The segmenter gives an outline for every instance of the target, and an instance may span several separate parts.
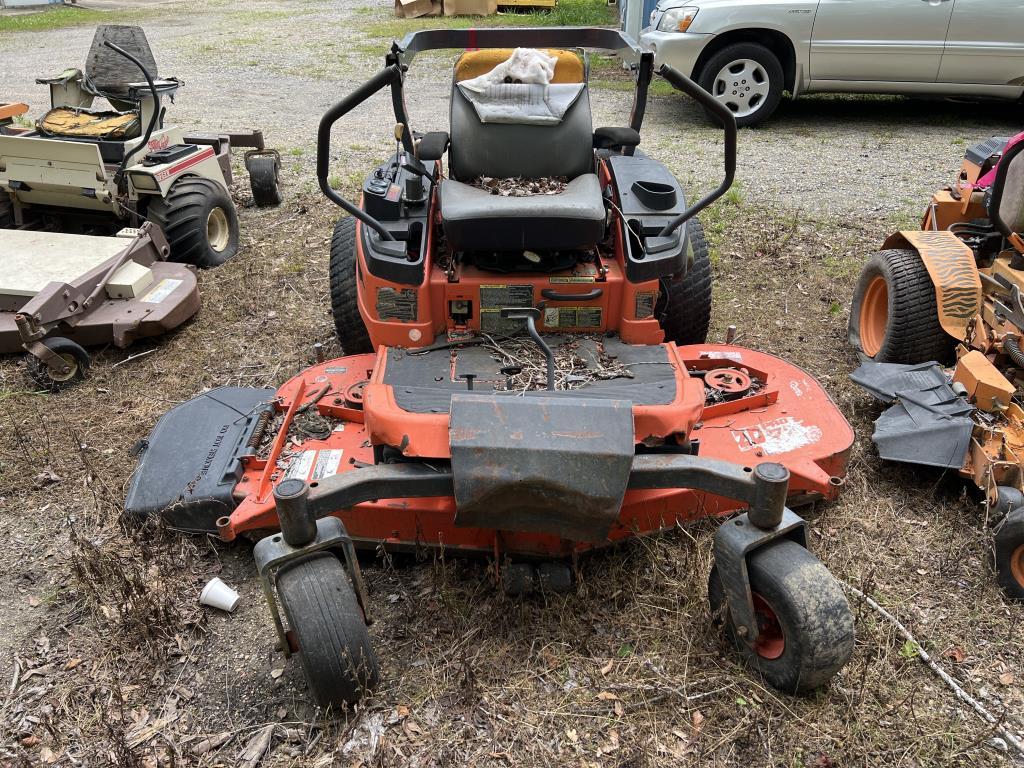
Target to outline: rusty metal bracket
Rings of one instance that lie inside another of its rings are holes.
[[[284,570],[318,552],[333,551],[341,553],[352,581],[355,593],[367,624],[371,623],[368,605],[368,596],[352,540],[341,520],[335,517],[326,517],[316,521],[316,534],[310,542],[301,546],[290,546],[281,533],[261,539],[254,547],[253,554],[262,589],[283,651],[287,657],[291,655],[291,648],[275,595],[277,576]]]

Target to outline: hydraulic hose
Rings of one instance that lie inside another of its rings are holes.
[[[1018,368],[1024,369],[1024,351],[1022,351],[1018,337],[1013,335],[1007,335],[1003,341],[1004,350]]]
[[[119,185],[131,158],[142,149],[146,148],[159,118],[159,102],[158,93],[152,77],[140,60],[122,48],[106,40],[104,45],[134,63],[142,72],[148,84],[153,100],[153,112],[142,141],[129,151],[125,153],[115,175],[115,182]]]

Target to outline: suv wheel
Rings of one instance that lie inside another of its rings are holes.
[[[781,98],[784,78],[781,64],[773,52],[764,46],[756,43],[737,43],[726,47],[712,56],[704,65],[697,78],[699,84],[733,113],[738,127],[754,125],[768,118],[775,110]]]

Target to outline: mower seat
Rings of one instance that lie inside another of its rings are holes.
[[[553,52],[557,60],[553,85],[562,89],[564,113],[541,123],[528,117],[503,115],[498,121],[485,120],[470,96],[458,86],[461,81],[486,72],[511,55],[511,51],[485,50],[465,53],[456,65],[452,91],[449,160],[449,177],[439,185],[441,219],[449,245],[456,251],[543,251],[580,249],[593,246],[604,238],[606,215],[600,182],[594,171],[591,115],[584,68],[575,53]],[[495,195],[472,184],[479,177],[536,179],[560,176],[569,183],[561,193],[523,197]],[[503,83],[496,92],[505,102],[491,100],[489,106],[514,112],[520,103],[548,99],[546,87]]]

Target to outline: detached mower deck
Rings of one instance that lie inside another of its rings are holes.
[[[111,343],[125,349],[137,339],[161,335],[181,325],[198,311],[200,305],[195,268],[165,260],[169,249],[160,230],[147,223],[140,230],[125,230],[116,238],[21,230],[0,230],[0,355],[28,351],[30,377],[39,385],[51,389],[82,377],[90,362],[84,347]]]
[[[318,134],[318,179],[324,194],[352,215],[338,221],[331,246],[331,300],[344,356],[306,370],[276,390],[224,388],[205,393],[163,415],[142,449],[125,505],[129,515],[161,517],[173,527],[221,535],[265,534],[253,551],[282,649],[297,652],[315,699],[326,706],[353,703],[378,681],[379,671],[365,624],[371,611],[354,546],[406,549],[428,547],[492,558],[505,592],[572,588],[574,559],[584,552],[700,518],[749,510],[719,527],[708,590],[712,613],[725,622],[740,651],[769,683],[794,693],[827,684],[853,653],[853,618],[839,584],[807,549],[803,522],[786,504],[838,495],[853,438],[849,425],[810,375],[771,356],[737,347],[705,344],[711,305],[711,259],[696,214],[727,191],[734,175],[737,133],[731,113],[681,74],[662,66],[658,74],[720,115],[725,132],[725,177],[714,192],[689,205],[680,184],[662,163],[636,153],[654,58],[612,29],[550,28],[424,31],[393,45],[384,70],[324,114]],[[397,146],[393,157],[366,177],[359,206],[344,199],[328,185],[331,127],[384,86],[391,88]],[[451,133],[415,134],[405,112],[404,77],[415,53],[433,49],[465,50],[453,69]],[[592,128],[585,48],[610,48],[635,65],[637,88],[628,127]],[[516,45],[549,49],[517,52],[546,67],[550,83],[491,82]],[[550,195],[519,197],[492,195],[481,179],[540,179]]]

